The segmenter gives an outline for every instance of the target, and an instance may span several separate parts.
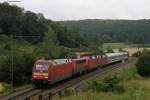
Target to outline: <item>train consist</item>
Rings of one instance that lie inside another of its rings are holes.
[[[105,66],[103,65],[111,64],[116,62],[123,61],[123,62],[128,59],[128,53],[126,52],[121,52],[117,53],[108,53],[104,55],[92,55],[75,58],[67,59],[63,59],[45,60],[37,60],[34,65],[32,72],[32,76],[33,82],[37,87],[49,84],[53,84],[62,80],[68,79],[74,75],[79,74],[86,71],[91,70],[100,66]]]

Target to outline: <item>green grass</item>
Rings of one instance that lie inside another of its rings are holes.
[[[12,87],[10,84],[5,84],[4,87],[5,88],[3,92],[0,92],[0,97],[7,95],[14,92],[24,90],[32,87],[32,85],[30,84],[26,84],[21,86],[13,87],[13,90]]]
[[[136,89],[130,89],[129,91],[123,94],[115,94],[111,92],[105,93],[99,92],[101,93],[95,92],[95,93],[91,91],[85,92],[81,92],[83,93],[78,94],[75,96],[66,97],[59,99],[62,100],[149,100],[150,96],[150,91],[148,91],[140,89],[134,90]]]
[[[103,49],[106,50],[110,48],[113,49],[127,48],[135,47],[139,47],[146,48],[150,47],[150,44],[132,44],[118,43],[104,43],[103,45]]]
[[[127,45],[123,43],[104,43],[103,48],[104,50],[109,48],[114,49],[123,48],[127,47]]]
[[[150,78],[146,78],[142,77],[141,76],[137,74],[135,66],[132,67],[127,69],[125,69],[123,70],[114,74],[113,74],[114,76],[115,75],[121,79],[120,83],[119,84],[123,86],[125,88],[125,92],[121,93],[111,91],[107,92],[98,91],[94,91],[90,89],[86,90],[86,89],[80,92],[77,93],[79,94],[73,94],[69,96],[65,96],[60,99],[61,100],[149,100],[150,96]],[[104,77],[98,77],[100,79]],[[112,75],[112,74],[111,74],[109,75],[107,76],[109,76]]]

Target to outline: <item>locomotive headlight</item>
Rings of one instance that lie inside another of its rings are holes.
[[[48,76],[48,73],[33,73],[33,75],[38,76],[36,75]]]
[[[33,76],[33,78],[37,78],[37,76]]]
[[[43,73],[43,76],[48,76],[48,73]]]
[[[33,73],[33,75],[40,75],[40,73],[35,73],[37,72]]]

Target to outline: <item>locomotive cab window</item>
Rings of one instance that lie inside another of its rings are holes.
[[[35,68],[37,70],[48,70],[48,66],[46,65],[36,65]]]

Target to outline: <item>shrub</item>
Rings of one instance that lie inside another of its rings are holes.
[[[2,93],[5,89],[4,85],[1,83],[0,84],[0,93]]]
[[[150,62],[150,51],[148,50],[144,50],[141,54],[136,64],[137,68],[137,71],[140,75],[145,76],[150,76],[150,64],[149,66]]]
[[[137,70],[135,65],[132,66],[126,70],[127,69],[124,69],[121,71],[122,72],[117,74],[118,78],[122,81],[123,80],[129,80],[133,78],[137,73]]]
[[[123,93],[124,93],[126,89],[125,88],[122,84],[119,84],[114,86],[114,90],[112,90],[116,93],[120,93],[118,94]]]
[[[139,51],[135,53],[131,56],[135,57],[139,57],[141,55],[141,51]]]
[[[102,79],[92,80],[94,81],[89,81],[87,85],[89,86],[87,87],[95,91],[100,91],[107,92],[111,91],[114,92],[118,92],[118,94],[121,90],[123,93],[124,89],[123,87],[120,83],[119,85],[120,79],[115,75],[107,77],[106,77]]]
[[[32,54],[25,53],[21,53],[16,51],[13,55],[14,55],[12,60],[12,55],[10,54],[9,56],[9,54],[4,58],[6,59],[2,59],[0,62],[1,62],[0,65],[0,70],[1,74],[0,77],[0,81],[1,81],[5,82],[10,83],[11,79],[11,73],[12,63],[13,65],[13,84],[15,85],[19,85],[23,84],[28,83],[31,81],[31,75],[32,71],[33,59]]]
[[[68,88],[64,90],[64,96],[67,96],[74,95],[76,92],[74,88]]]

